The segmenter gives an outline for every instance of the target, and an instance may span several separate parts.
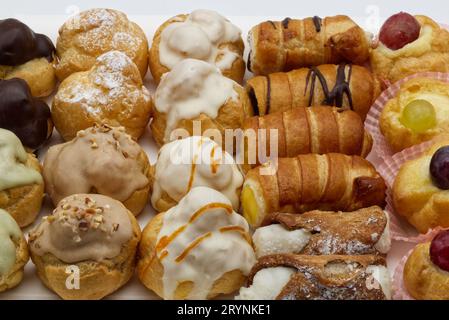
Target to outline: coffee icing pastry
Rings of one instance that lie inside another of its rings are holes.
[[[176,64],[185,59],[191,58],[205,61],[214,65],[219,68],[223,75],[237,82],[241,83],[245,72],[245,63],[243,59],[244,44],[241,35],[240,29],[234,25],[225,18],[214,11],[204,10],[196,10],[188,14],[182,14],[172,18],[167,21],[156,31],[150,53],[150,69],[155,80],[158,84],[164,73],[168,72],[174,68]]]
[[[384,257],[373,255],[354,256],[348,255],[323,255],[319,256],[284,254],[265,256],[259,259],[252,269],[249,278],[249,286],[241,288],[237,300],[264,300],[268,299],[275,300],[384,300],[391,299],[391,281]]]
[[[0,209],[0,292],[10,289],[18,285],[22,280],[24,267],[29,258],[27,242],[15,220],[4,210]]]
[[[33,154],[26,152],[18,137],[10,131],[4,129],[0,129],[0,208],[8,211],[21,227],[25,227],[34,221],[40,210],[44,193],[44,185],[41,173],[41,167],[39,162]]]
[[[56,206],[63,198],[73,194],[86,193],[96,193],[108,196],[122,202],[133,214],[138,215],[143,209],[147,203],[150,186],[149,177],[150,164],[144,151],[125,131],[123,127],[112,127],[105,125],[100,125],[80,131],[74,139],[66,143],[52,146],[45,157],[43,173],[47,192]]]
[[[271,254],[286,253],[313,255],[327,255],[331,254],[350,255],[379,254],[387,254],[391,246],[391,242],[388,217],[380,207],[375,206],[350,212],[330,212],[314,210],[300,215],[287,213],[275,213],[270,215],[267,220],[267,225],[256,229],[253,238],[254,245],[257,257]]]
[[[249,99],[243,87],[222,75],[219,69],[214,66],[203,61],[192,59],[185,59],[177,64],[169,73],[164,74],[155,94],[153,105],[154,118],[151,124],[153,136],[158,144],[162,145],[177,138],[179,133],[193,135],[196,120],[200,122],[200,134],[209,129],[216,129],[225,137],[224,130],[240,128],[245,117],[251,114],[251,109]]]
[[[38,275],[44,284],[64,299],[100,299],[112,293],[122,286],[130,279],[134,272],[136,246],[140,239],[140,228],[132,213],[125,208],[119,201],[102,195],[94,194],[76,194],[63,199],[58,205],[51,215],[44,218],[30,233],[29,241],[32,261],[36,266]],[[66,285],[66,268],[72,265],[78,266],[80,273],[80,283],[79,290],[70,290]]]
[[[52,108],[52,117],[56,128],[66,141],[73,139],[78,131],[90,127],[95,123],[102,123],[114,126],[123,126],[134,139],[138,139],[143,133],[149,120],[151,108],[149,92],[144,86],[136,65],[124,53],[117,51],[110,51],[98,57],[94,65],[89,71],[74,73],[62,82],[54,98]]]
[[[117,50],[125,53],[136,65],[143,80],[148,68],[148,43],[145,35],[142,29],[136,24],[128,20],[127,16],[123,13],[112,9],[96,8],[80,12],[72,17],[61,26],[56,45],[57,53],[59,60],[55,67],[57,77],[62,81],[72,73],[90,70],[96,63],[96,59],[104,53]]]
[[[143,236],[139,251],[138,274],[144,285],[155,292],[164,299],[201,299],[212,298],[220,294],[232,293],[244,284],[246,277],[255,261],[255,257],[250,238],[248,225],[242,217],[233,211],[231,202],[222,194],[212,189],[205,187],[196,187],[191,190],[177,205],[153,218],[143,231]]]
[[[204,186],[217,190],[226,196],[230,201],[235,211],[238,211],[240,206],[239,196],[243,182],[243,176],[233,158],[230,154],[225,151],[215,142],[207,137],[194,136],[180,140],[176,140],[165,145],[160,149],[157,162],[152,171],[153,186],[151,200],[153,207],[159,212],[168,210],[175,205],[193,188],[199,186]]]
[[[33,32],[27,25],[15,19],[8,19],[0,20],[0,79],[5,79],[20,78],[26,81],[30,87],[32,96],[41,97],[50,95],[56,85],[54,70],[52,65],[54,58],[55,47],[47,36]]]
[[[33,97],[27,84],[24,80],[16,78],[14,79],[0,81],[0,127],[11,131],[18,136],[24,146],[29,150],[33,150],[37,149],[51,136],[53,128],[51,117],[50,109],[46,103]]]

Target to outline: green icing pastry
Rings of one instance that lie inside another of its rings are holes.
[[[21,230],[13,218],[4,210],[0,209],[0,277],[9,273],[13,267],[16,261],[16,244],[12,241],[19,241],[22,235]]]

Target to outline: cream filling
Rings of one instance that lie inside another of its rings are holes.
[[[382,291],[387,299],[390,300],[391,298],[391,280],[390,275],[388,269],[384,266],[371,265],[366,268],[367,273],[372,275],[376,282],[379,284]]]
[[[391,242],[390,223],[390,219],[388,213],[384,212],[387,219],[387,223],[383,232],[376,244],[374,246],[375,249],[379,252],[383,254],[387,254],[390,250],[391,246]]]

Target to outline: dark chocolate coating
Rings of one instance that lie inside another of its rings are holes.
[[[21,65],[31,60],[44,57],[50,61],[52,61],[55,48],[50,39],[44,35],[35,33],[26,25],[15,19],[5,19],[0,21],[0,65],[14,66]]]
[[[0,127],[14,132],[19,138],[24,146],[30,149],[36,149],[46,141],[49,135],[48,122],[51,116],[50,108],[45,102],[33,97],[27,84],[24,80],[15,78],[8,80],[0,80]]]

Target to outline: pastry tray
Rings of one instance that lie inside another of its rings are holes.
[[[18,287],[0,294],[0,300],[21,299],[60,299],[57,295],[45,287],[38,278],[33,263],[29,261],[25,269],[24,279]],[[22,20],[35,31],[45,34],[51,38],[55,44],[58,28],[70,17],[66,15],[18,15],[14,18]],[[148,300],[159,299],[156,294],[146,289],[140,282],[135,275],[126,285],[105,299],[150,299]],[[130,20],[135,22],[145,31],[151,46],[151,40],[156,29],[165,21],[180,12],[173,12],[172,16],[152,15],[129,15]],[[244,39],[251,27],[265,20],[281,20],[286,17],[272,16],[226,16],[229,20],[240,28]],[[388,267],[392,276],[396,266],[403,256],[412,248],[413,244],[393,240],[391,250],[387,258]],[[152,164],[156,161],[158,148],[155,143],[148,128],[145,134],[139,139],[139,143],[147,153]],[[55,129],[51,138],[38,154],[41,163],[49,146],[64,142]],[[142,229],[154,215],[154,209],[148,204],[144,211],[137,217]],[[46,196],[40,215],[36,221],[40,221],[42,217],[49,214],[53,209],[52,204]],[[155,86],[149,71],[144,84],[154,94]],[[367,159],[377,166],[381,164],[382,160],[374,154],[370,154]],[[356,22],[365,27],[363,19],[352,17]],[[24,229],[26,235],[33,226]],[[52,96],[46,101],[51,105]],[[247,72],[245,78],[252,76]],[[246,48],[245,57],[249,54]],[[227,296],[226,299],[232,299],[232,296]],[[378,31],[365,28],[372,32]]]

